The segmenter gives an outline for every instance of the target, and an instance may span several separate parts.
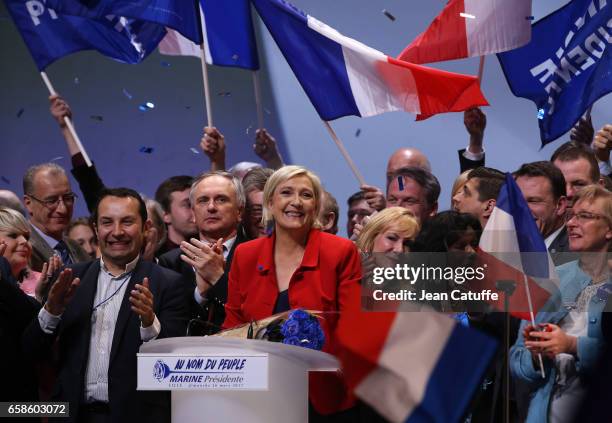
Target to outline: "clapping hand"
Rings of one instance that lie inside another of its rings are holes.
[[[129,300],[131,304],[131,308],[135,313],[139,315],[143,329],[144,328],[151,326],[155,319],[155,314],[153,308],[154,301],[153,300],[153,295],[149,289],[149,279],[146,277],[142,280],[142,284],[136,284],[134,289],[130,292]]]

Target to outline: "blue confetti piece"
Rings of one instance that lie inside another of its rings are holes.
[[[359,137],[361,133],[361,129],[357,129],[356,134],[355,132],[355,137]]]
[[[154,149],[155,148],[151,147],[142,146],[141,148],[140,146],[139,152],[149,154],[153,153]]]
[[[60,156],[56,157],[50,160],[51,162],[56,161],[62,160],[63,158],[63,156]]]
[[[383,9],[382,12],[386,17],[392,21],[394,21],[396,20],[395,16],[394,16],[389,12],[385,9]]]
[[[398,182],[399,190],[402,191],[404,190],[404,185],[402,176],[398,176],[397,181],[398,179]]]
[[[18,110],[17,114],[17,118],[20,118],[24,112],[24,108],[22,108]]]
[[[542,120],[544,117],[545,112],[544,109],[539,109],[538,111],[537,118],[540,120]]]
[[[124,87],[123,89],[123,93],[127,98],[131,100],[133,97]]]
[[[192,152],[197,155],[198,154],[200,154],[198,150],[192,147],[191,149],[190,147],[191,152]]]
[[[2,181],[6,183],[6,184],[10,184],[10,180],[4,176],[1,176],[0,179],[1,177]]]
[[[92,115],[91,114],[90,119],[99,121],[103,121],[103,116],[97,115]]]
[[[161,61],[161,66],[164,67],[171,67],[171,63],[165,61]]]
[[[151,109],[155,108],[155,107],[154,103],[150,102],[145,102],[147,103],[144,103],[139,106],[139,110],[145,112]]]

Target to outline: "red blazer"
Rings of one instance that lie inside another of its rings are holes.
[[[360,293],[361,263],[359,254],[354,244],[349,240],[313,229],[309,235],[301,265],[296,270],[289,281],[288,294],[291,309],[299,308],[327,312],[342,312],[360,307]],[[222,327],[227,328],[268,317],[272,314],[279,292],[274,269],[274,249],[275,235],[240,244],[236,249],[229,274],[228,291],[228,300],[226,304],[226,318]],[[334,374],[319,372],[310,375],[310,395],[312,403],[320,413],[329,413],[349,407],[353,402],[353,397],[348,395],[341,378]],[[326,335],[326,341],[323,350],[332,354],[336,352],[336,345],[333,339],[338,313],[326,315],[322,325]]]

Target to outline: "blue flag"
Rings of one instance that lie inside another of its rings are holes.
[[[189,39],[198,44],[202,43],[202,38],[199,21],[197,1],[193,0],[47,0],[47,4],[63,14],[99,19],[103,18],[108,15],[122,16],[135,19],[157,23],[175,29]]]
[[[85,50],[95,50],[118,61],[129,63],[138,63],[154,50],[166,32],[163,26],[155,24],[112,16],[108,16],[98,20],[94,20],[62,15],[50,8],[40,1],[12,0],[5,0],[5,4],[40,71],[56,60],[75,52]]]
[[[506,52],[497,55],[513,95],[533,100],[537,107],[542,146],[564,135],[595,101],[612,91],[612,61],[610,55],[610,44],[612,40],[612,4],[603,0],[574,0],[533,25],[531,42],[524,47]]]
[[[256,44],[251,16],[250,4],[249,0],[200,0],[204,18],[203,31],[206,42],[207,62],[211,64],[223,66],[238,67],[255,70],[259,69],[259,65]]]

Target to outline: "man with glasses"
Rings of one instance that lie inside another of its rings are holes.
[[[67,238],[64,233],[72,217],[76,195],[72,190],[68,178],[64,169],[55,163],[46,163],[30,167],[26,172],[23,179],[24,199],[25,206],[28,211],[32,228],[30,241],[33,249],[31,267],[36,271],[42,271],[43,264],[48,261],[51,256],[58,255],[65,265],[91,260],[86,252],[75,242]]]

